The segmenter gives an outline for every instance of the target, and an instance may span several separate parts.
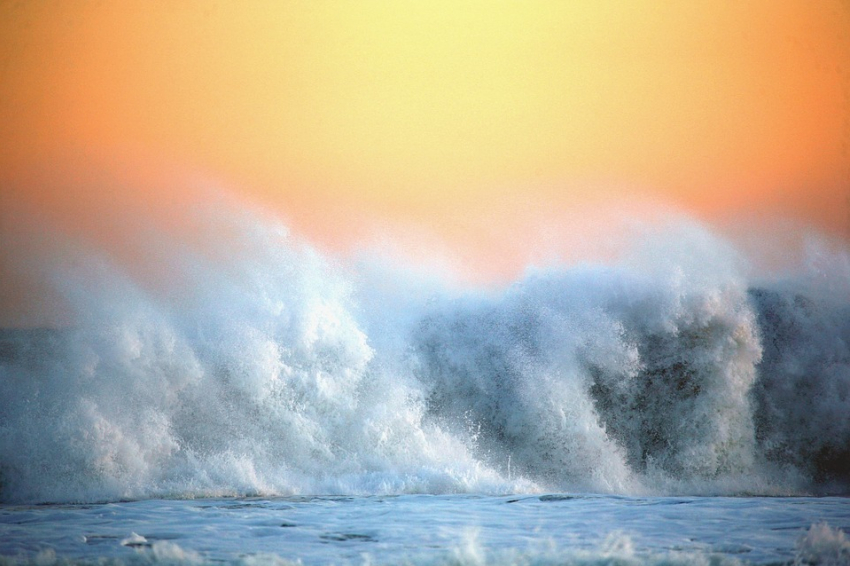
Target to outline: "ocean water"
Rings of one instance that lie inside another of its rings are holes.
[[[0,555],[13,562],[118,561],[166,562],[298,560],[304,563],[610,563],[847,563],[850,480],[850,256],[840,247],[814,242],[798,270],[768,277],[756,275],[735,246],[689,220],[645,231],[620,258],[606,263],[532,268],[509,286],[481,288],[464,286],[368,252],[347,260],[323,256],[268,217],[231,209],[201,214],[194,239],[182,240],[152,229],[138,231],[133,266],[85,242],[59,242],[51,253],[18,254],[17,261],[59,297],[66,322],[56,327],[0,330]]]
[[[454,565],[513,564],[598,564],[621,565],[660,564],[798,564],[841,565],[850,563],[850,541],[841,529],[850,526],[850,506],[845,498],[659,497],[548,494],[504,496],[458,495],[343,496],[264,498],[228,498],[134,501],[93,504],[0,507],[0,559],[5,564],[107,563],[122,564],[148,563],[303,564],[450,564]]]

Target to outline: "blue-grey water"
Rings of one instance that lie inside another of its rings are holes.
[[[850,540],[843,534],[850,529],[850,500],[843,498],[681,497],[634,497],[603,495],[550,494],[513,496],[431,495],[151,500],[80,505],[0,506],[0,554],[15,562],[94,561],[108,559],[124,562],[231,563],[297,561],[307,566],[333,564],[725,564],[850,564]]]

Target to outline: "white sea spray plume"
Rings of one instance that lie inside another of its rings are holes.
[[[130,278],[109,258],[77,250],[77,257],[54,271],[54,284],[72,309],[73,328],[36,337],[24,332],[6,336],[16,352],[34,349],[31,356],[14,355],[0,366],[5,403],[0,430],[0,448],[5,498],[24,500],[89,500],[164,495],[282,494],[331,490],[441,491],[464,478],[474,487],[480,468],[466,453],[462,444],[439,431],[421,429],[421,407],[415,390],[370,366],[374,352],[351,314],[350,287],[341,271],[305,245],[291,238],[278,224],[248,213],[223,215],[215,211],[203,220],[211,233],[224,232],[225,260],[182,246],[151,246],[158,265],[168,267],[171,284],[165,291]],[[339,482],[346,476],[370,478],[382,476],[381,482]]]
[[[760,351],[754,319],[747,302],[745,279],[736,271],[734,254],[722,243],[690,225],[675,234],[684,243],[678,253],[664,253],[665,262],[653,265],[653,257],[621,267],[588,267],[534,271],[499,296],[471,295],[445,302],[426,314],[414,336],[422,380],[430,384],[429,410],[440,423],[476,437],[479,456],[493,465],[504,465],[510,456],[515,468],[553,489],[575,489],[623,492],[640,491],[645,475],[660,474],[662,478],[712,478],[726,474],[741,474],[752,469],[754,442],[748,396]],[[639,253],[659,253],[657,241]],[[691,254],[702,254],[698,263]]]
[[[847,256],[841,250],[813,253],[808,272],[756,283],[733,247],[700,225],[685,221],[650,230],[620,261],[532,269],[507,288],[462,288],[387,259],[364,255],[350,262],[322,254],[288,233],[277,220],[226,200],[200,210],[190,239],[137,222],[133,234],[143,267],[131,266],[95,247],[69,242],[47,259],[32,257],[69,308],[68,328],[3,331],[0,341],[0,498],[18,501],[96,500],[139,497],[315,493],[487,492],[573,490],[625,493],[759,493],[842,492],[850,482],[846,454],[850,453],[850,339]],[[145,266],[159,278],[145,278]]]

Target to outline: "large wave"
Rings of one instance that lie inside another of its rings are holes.
[[[147,261],[168,276],[153,282],[95,250],[73,249],[73,259],[43,266],[44,277],[69,308],[69,325],[61,329],[2,330],[0,341],[0,496],[5,501],[56,501],[239,494],[564,491],[571,490],[626,493],[846,493],[850,485],[850,265],[846,253],[816,250],[811,268],[798,276],[755,282],[731,245],[689,221],[650,233],[620,262],[533,270],[505,289],[460,289],[375,258],[346,261],[324,257],[263,215],[228,210],[227,214],[208,214],[201,223],[216,240],[215,251],[148,232],[142,239]]]

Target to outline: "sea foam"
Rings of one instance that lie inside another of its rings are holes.
[[[619,262],[529,269],[523,277],[502,289],[457,288],[390,262],[336,259],[322,255],[264,215],[233,211],[202,216],[205,247],[148,232],[139,237],[149,265],[164,276],[151,280],[97,249],[69,245],[73,260],[44,262],[39,268],[68,309],[69,325],[56,329],[4,330],[0,339],[0,497],[4,501],[82,501],[172,496],[328,493],[353,494],[550,491],[576,490],[615,493],[846,493],[850,480],[850,283],[847,254],[833,251],[799,274],[767,281],[754,279],[734,247],[693,222],[682,221],[648,234]]]

